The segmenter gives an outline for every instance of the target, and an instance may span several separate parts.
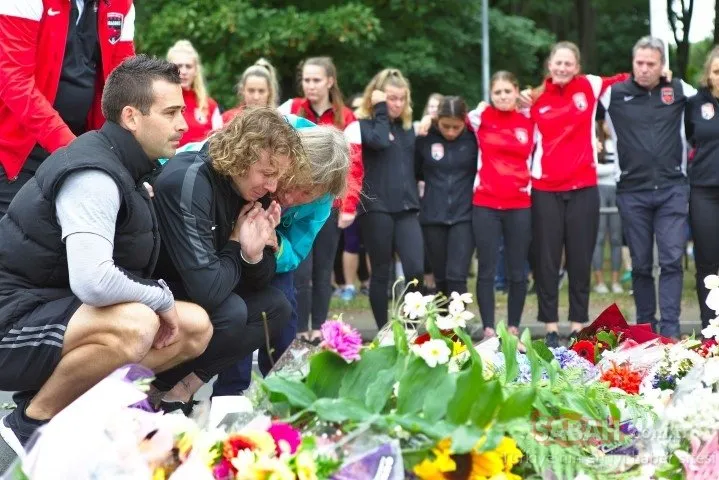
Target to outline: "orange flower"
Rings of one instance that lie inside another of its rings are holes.
[[[618,388],[630,394],[638,394],[640,385],[642,380],[642,375],[638,372],[633,370],[628,366],[624,365],[618,366],[614,363],[613,366],[602,374],[600,381],[608,382],[611,388],[612,387]]]

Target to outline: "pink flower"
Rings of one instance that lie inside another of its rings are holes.
[[[360,334],[357,330],[340,320],[328,320],[321,326],[322,342],[320,346],[336,353],[342,357],[345,361],[349,362],[360,359],[360,352],[362,345],[362,339]]]
[[[219,463],[214,466],[212,470],[213,477],[217,480],[229,480],[233,478],[235,472],[234,468],[230,462],[226,459],[222,458]]]
[[[276,452],[278,456],[284,451],[294,455],[301,442],[301,436],[300,432],[290,425],[285,423],[277,422],[273,422],[267,431],[274,439],[276,446]]]

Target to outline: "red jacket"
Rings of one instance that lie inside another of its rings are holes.
[[[362,151],[360,129],[359,124],[350,108],[344,107],[343,112],[344,133],[350,145],[350,165],[347,192],[344,198],[335,200],[334,207],[341,208],[342,213],[356,214],[364,175],[364,167],[362,159]],[[302,98],[290,99],[278,108],[283,113],[288,113],[304,117],[316,124],[327,125],[334,125],[334,113],[332,109],[326,111],[318,117],[312,109],[309,100]],[[302,115],[298,114],[302,109]]]
[[[533,188],[543,191],[569,191],[597,185],[596,158],[596,140],[595,117],[598,100],[602,92],[608,87],[629,77],[629,74],[620,74],[613,77],[604,78],[592,75],[577,75],[568,84],[561,86],[554,84],[550,78],[545,81],[544,90],[531,107],[531,115],[537,126],[536,147],[532,164]]]
[[[184,117],[188,125],[188,130],[184,134],[180,142],[180,146],[184,145],[191,142],[203,141],[214,131],[220,129],[223,125],[223,118],[215,100],[208,97],[208,110],[206,114],[203,114],[198,107],[196,94],[191,90],[183,90],[183,97],[185,104]]]
[[[480,115],[476,110],[471,112],[468,117],[472,128],[477,136],[479,148],[477,171],[472,205],[498,209],[512,209],[527,208],[531,206],[530,187],[530,163],[533,146],[534,122],[525,115],[517,111],[504,112],[489,105]]]
[[[61,73],[72,4],[76,0],[0,0],[0,112],[0,162],[10,180],[16,178],[36,142],[51,153],[74,139],[74,135],[53,108]],[[127,57],[135,54],[133,44],[135,11],[131,0],[99,0],[98,5],[98,36],[101,53],[102,71],[98,78],[95,96],[88,118],[87,129],[97,129],[105,122],[99,106],[105,80],[113,69]]]

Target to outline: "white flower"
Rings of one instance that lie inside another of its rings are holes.
[[[436,321],[436,326],[441,330],[451,330],[459,326],[455,316],[451,315],[443,316],[438,314]]]
[[[427,305],[432,297],[426,296],[428,297],[423,296],[420,292],[408,292],[404,298],[403,313],[411,319],[415,319],[426,316],[427,311]]]
[[[704,280],[704,287],[710,290],[719,288],[719,276],[715,275],[708,275]]]
[[[719,317],[716,318],[709,321],[709,325],[701,331],[702,335],[706,338],[719,338]]]
[[[457,298],[458,299],[454,299],[449,303],[448,310],[449,314],[452,315],[456,315],[464,311],[465,311],[465,304],[461,299]]]
[[[719,289],[711,289],[708,294],[706,300],[706,305],[712,310],[719,315]]]
[[[460,294],[456,292],[452,292],[450,296],[452,300],[460,300],[464,303],[466,304],[470,304],[473,302],[472,295],[471,293],[466,293]]]
[[[424,360],[429,367],[433,368],[439,364],[446,364],[449,360],[451,353],[451,351],[444,341],[439,339],[431,339],[422,344],[413,346],[414,352]]]
[[[707,385],[711,385],[715,384],[719,382],[719,357],[709,357],[706,361],[703,372],[703,377],[702,381]]]

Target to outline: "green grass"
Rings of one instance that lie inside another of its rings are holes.
[[[590,297],[590,311],[601,309],[615,302],[628,318],[634,318],[634,299],[629,293],[631,282],[623,284],[625,290],[625,294],[611,294],[601,295],[591,292]],[[367,296],[358,294],[351,302],[345,302],[336,297],[332,298],[330,306],[331,314],[346,313],[370,310],[369,300]],[[682,298],[682,307],[691,307],[696,308],[697,302],[695,287],[695,268],[693,260],[689,260],[688,268],[684,273],[684,286]],[[495,295],[497,321],[506,321],[507,295],[499,293]],[[537,300],[536,295],[527,295],[524,319],[537,312]],[[559,299],[560,312],[568,308],[568,293],[567,289],[568,279],[565,278],[564,284],[560,290]],[[470,277],[468,283],[469,292],[475,294],[476,277]],[[605,266],[605,273],[610,270],[608,262]],[[477,313],[476,302],[471,308]],[[607,272],[606,280],[609,285],[610,277]],[[567,319],[562,317],[560,313],[560,323]],[[592,274],[592,289],[594,286],[594,278]]]

